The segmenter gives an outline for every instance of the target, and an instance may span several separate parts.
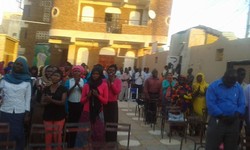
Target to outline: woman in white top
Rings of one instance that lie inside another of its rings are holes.
[[[30,109],[31,91],[31,78],[29,74],[29,69],[27,63],[25,59],[21,57],[17,58],[14,64],[12,73],[10,74],[6,74],[0,83],[0,89],[2,89],[2,100],[3,100],[2,104],[0,108],[1,114],[0,118],[0,122],[6,122],[10,124],[10,133],[9,140],[11,141],[15,141],[16,143],[16,150],[24,150],[25,144],[24,126],[24,122],[28,122],[28,117]],[[3,137],[0,136],[0,140],[4,140]]]
[[[84,85],[84,79],[82,79],[83,73],[84,75],[85,70],[82,66],[78,65],[76,67],[75,65],[72,69],[73,78],[71,78],[66,81],[64,86],[68,89],[68,122],[72,123],[76,123],[79,122],[83,106],[80,102],[81,97],[82,93],[82,88]],[[76,134],[74,133],[73,132],[70,136],[70,139],[68,147],[74,147]]]

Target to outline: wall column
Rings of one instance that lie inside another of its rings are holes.
[[[72,44],[74,45],[69,45],[68,52],[68,54],[67,61],[74,65],[75,65],[76,61],[76,45]]]

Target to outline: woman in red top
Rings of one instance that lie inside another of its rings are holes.
[[[121,88],[122,84],[121,80],[118,78],[117,78],[115,74],[117,70],[117,66],[114,64],[110,66],[107,68],[108,76],[107,83],[109,88],[108,95],[108,102],[105,106],[104,104],[104,116],[105,122],[119,123],[118,122],[118,104],[117,102],[119,93],[121,92]],[[115,132],[106,132],[106,141],[108,142],[117,141],[117,133]]]
[[[92,141],[97,142],[104,142],[105,137],[105,133],[103,111],[103,104],[106,104],[108,101],[108,87],[106,82],[102,80],[103,74],[103,70],[101,67],[95,66],[97,67],[94,67],[91,73],[91,76],[87,84],[85,84],[82,91],[81,102],[84,106],[83,111],[81,115],[80,122],[86,123],[87,126],[90,121],[91,131],[91,133]],[[77,135],[75,147],[81,147],[88,143],[83,142],[87,142],[86,135],[85,135],[78,133]]]

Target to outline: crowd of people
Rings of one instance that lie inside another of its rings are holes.
[[[176,106],[180,108],[180,114],[175,114],[175,120],[182,120],[189,115],[204,116],[204,109],[206,109],[210,118],[208,122],[206,145],[206,149],[211,150],[217,149],[223,143],[225,150],[230,149],[236,150],[239,143],[241,128],[245,127],[246,135],[249,136],[250,131],[248,109],[250,97],[250,85],[247,85],[244,81],[246,70],[242,68],[235,69],[228,69],[222,78],[211,83],[210,85],[206,82],[204,73],[199,72],[194,77],[192,68],[188,69],[187,75],[178,75],[166,66],[160,76],[158,70],[154,69],[150,72],[148,66],[143,69],[134,67],[123,68],[119,68],[114,64],[106,68],[99,64],[94,65],[91,72],[86,64],[72,66],[69,62],[60,67],[49,65],[38,68],[34,66],[29,69],[26,58],[18,57],[15,62],[8,63],[7,67],[3,69],[3,63],[0,64],[0,73],[2,77],[0,81],[1,100],[0,115],[0,122],[6,122],[10,124],[10,140],[15,141],[18,150],[23,150],[25,146],[25,140],[26,134],[33,123],[40,123],[46,126],[57,125],[56,129],[48,128],[44,129],[48,131],[55,130],[62,131],[57,134],[46,134],[44,142],[48,145],[53,142],[62,143],[61,135],[65,123],[84,123],[91,128],[91,137],[92,141],[103,142],[112,142],[117,140],[117,133],[105,132],[105,122],[111,122],[118,123],[118,101],[129,101],[129,97],[128,92],[129,88],[138,88],[138,95],[137,102],[145,105],[145,121],[149,124],[156,123],[156,115],[158,106],[160,106],[162,114],[171,119],[172,114],[170,114],[168,108],[172,106]],[[73,133],[67,147],[81,147],[87,144],[87,140],[85,135],[78,133]],[[50,145],[45,148],[51,150]],[[198,134],[198,130],[193,134]]]

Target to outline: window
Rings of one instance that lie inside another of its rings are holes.
[[[57,7],[53,7],[51,13],[52,17],[57,17],[59,14],[59,9]]]
[[[223,61],[224,54],[224,50],[222,47],[221,49],[217,49],[216,52],[216,61]]]
[[[93,22],[94,20],[94,8],[90,6],[84,6],[82,10],[82,14],[81,21],[84,22]]]
[[[45,40],[49,39],[49,32],[47,31],[37,31],[36,34],[36,39],[39,40]]]
[[[129,17],[129,25],[139,25],[140,23],[140,12],[136,11],[131,11]]]

